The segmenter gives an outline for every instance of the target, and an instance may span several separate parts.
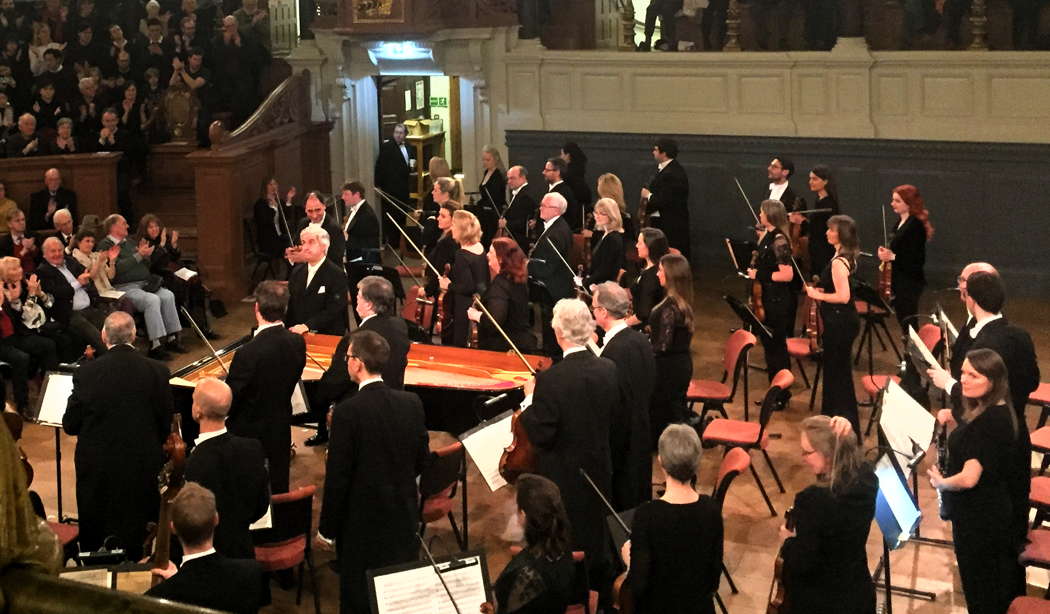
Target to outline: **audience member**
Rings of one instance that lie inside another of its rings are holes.
[[[70,41],[64,50],[67,62],[71,64],[77,73],[86,71],[89,66],[101,66],[105,61],[107,56],[95,39],[96,28],[92,20],[79,20],[75,40]],[[79,3],[81,8],[88,4],[83,1]]]
[[[47,77],[43,78],[31,108],[39,130],[45,135],[49,136],[54,133],[57,126],[57,122],[60,117],[66,114],[66,109],[64,104],[56,98],[56,92],[54,84]]]
[[[91,293],[95,290],[91,280],[91,272],[70,255],[65,254],[61,241],[56,237],[48,237],[43,244],[44,260],[36,270],[42,291],[48,295],[52,302],[47,312],[55,326],[50,337],[55,341],[60,356],[66,360],[73,360],[81,353],[84,346],[89,345],[94,349],[96,356],[105,352],[106,347],[101,338],[99,328],[104,322],[104,313],[92,307]]]
[[[149,37],[151,22],[155,20],[160,27],[161,36],[167,37],[169,32],[169,24],[171,16],[170,12],[166,10],[162,13],[162,6],[155,0],[149,0],[145,5],[145,16],[139,20],[138,29],[139,34],[144,37]]]
[[[143,72],[149,68],[155,68],[170,79],[171,61],[175,54],[173,42],[164,33],[164,26],[160,19],[149,19],[146,33],[140,47],[137,51],[138,71]]]
[[[162,278],[164,286],[175,295],[176,304],[180,307],[184,307],[194,314],[195,321],[209,339],[217,338],[208,321],[205,290],[198,273],[186,281],[174,273],[183,267],[181,259],[182,253],[178,246],[179,230],[165,228],[160,220],[155,214],[147,214],[140,220],[136,236],[140,239],[144,239],[154,250],[149,263],[151,273]]]
[[[74,219],[78,218],[77,209],[77,196],[75,192],[66,188],[62,187],[62,179],[60,171],[54,167],[46,171],[44,175],[45,188],[32,194],[30,198],[29,221],[29,229],[36,231],[47,230],[53,228],[53,216],[58,209],[67,209]]]
[[[197,122],[197,131],[198,141],[201,147],[207,147],[210,143],[208,136],[208,127],[211,121],[212,87],[212,78],[210,70],[203,66],[203,53],[200,48],[191,48],[188,52],[185,62],[178,57],[172,59],[173,74],[169,83],[170,87],[184,87],[188,90],[196,93],[199,103]]]
[[[268,12],[259,7],[259,0],[243,0],[241,7],[232,13],[232,17],[236,20],[239,32],[243,38],[250,38],[263,47],[268,54],[271,47],[270,32],[270,22]]]
[[[18,209],[17,203],[13,200],[7,197],[6,192],[6,185],[4,181],[0,180],[0,234],[4,234],[9,232],[7,221],[9,216],[14,210]]]
[[[68,117],[63,117],[57,121],[55,135],[48,140],[45,145],[44,150],[45,155],[62,155],[79,153],[83,152],[77,138],[73,132],[74,124],[73,120]]]
[[[18,411],[25,416],[29,407],[28,390],[28,380],[36,365],[49,365],[53,367],[57,362],[54,341],[38,335],[19,334],[16,324],[20,324],[22,316],[22,301],[21,273],[16,259],[6,258],[0,261],[0,273],[9,269],[18,272],[17,283],[9,283],[4,274],[2,304],[0,311],[0,359],[9,364],[14,403]]]
[[[71,106],[71,112],[76,120],[77,128],[77,135],[83,140],[87,140],[100,131],[101,127],[101,114],[104,106],[98,96],[99,82],[91,77],[84,77],[79,80],[78,86],[79,90],[79,96],[75,98]]]
[[[38,76],[44,72],[46,68],[44,61],[44,53],[49,49],[61,49],[62,45],[52,39],[52,32],[50,27],[46,23],[38,22],[34,22],[32,28],[32,38],[28,47],[28,54],[29,68],[33,76]]]
[[[26,274],[31,273],[40,259],[40,254],[35,233],[26,229],[26,218],[24,212],[16,208],[8,214],[7,221],[9,233],[0,237],[0,256],[7,257],[13,257],[19,260]]]
[[[76,233],[68,251],[86,270],[90,271],[98,296],[110,299],[117,299],[122,301],[128,306],[128,310],[134,310],[130,302],[122,298],[124,293],[116,290],[111,286],[111,281],[116,275],[116,260],[119,255],[120,246],[114,245],[106,251],[94,251],[96,240],[94,230],[83,228]]]
[[[68,209],[59,209],[53,216],[53,220],[54,228],[56,232],[55,236],[60,242],[64,251],[68,248],[73,240],[74,232],[74,224],[72,215]]]
[[[63,51],[59,49],[48,49],[44,54],[45,71],[36,79],[37,88],[41,86],[47,78],[55,87],[56,98],[61,104],[65,105],[72,101],[77,88],[77,78],[75,70],[63,64],[64,56]]]
[[[257,105],[256,84],[257,67],[253,64],[256,60],[252,48],[256,44],[250,39],[240,35],[235,17],[227,16],[222,20],[222,32],[213,41],[212,59],[216,80],[216,94],[212,102],[214,111],[229,111],[232,115],[229,129],[234,129],[247,120]]]
[[[6,154],[9,158],[41,155],[42,145],[37,131],[37,121],[33,114],[23,113],[18,120],[18,131],[6,139]]]

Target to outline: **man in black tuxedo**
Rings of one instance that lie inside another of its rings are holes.
[[[346,238],[345,259],[348,267],[353,263],[359,263],[376,264],[380,262],[380,228],[379,221],[374,211],[364,198],[364,186],[356,181],[346,183],[343,187],[341,198],[346,207],[346,212],[343,224],[343,232]]]
[[[959,278],[960,295],[971,317],[959,334],[953,347],[950,374],[939,368],[930,370],[929,374],[935,386],[946,390],[951,398],[953,413],[959,422],[962,414],[962,387],[959,383],[962,366],[968,352],[977,349],[991,349],[998,353],[1007,368],[1011,401],[1018,418],[1019,436],[1016,451],[1017,471],[1011,471],[1007,486],[1016,512],[1014,527],[1019,540],[1027,536],[1030,481],[1031,441],[1025,417],[1025,409],[1028,397],[1039,385],[1040,373],[1033,343],[1029,334],[1006,320],[1001,313],[1005,300],[1005,289],[999,275],[992,266],[986,263],[973,263],[964,268]]]
[[[659,138],[653,146],[652,154],[659,168],[647,187],[641,189],[641,197],[648,200],[647,212],[651,225],[663,231],[668,240],[670,247],[677,249],[688,259],[690,251],[689,198],[689,182],[685,170],[677,160],[678,146],[674,140],[667,138]]]
[[[340,610],[343,614],[369,612],[365,570],[417,560],[418,497],[416,479],[420,475],[429,452],[422,402],[416,394],[391,389],[379,374],[384,371],[390,353],[388,344],[379,333],[359,329],[350,335],[346,366],[350,377],[358,386],[358,392],[334,408],[318,537],[322,547],[331,547],[334,540],[340,566]]]
[[[240,614],[255,614],[271,601],[268,577],[258,561],[226,557],[213,546],[213,535],[221,519],[216,507],[216,496],[204,486],[191,481],[185,485],[172,502],[172,528],[183,548],[182,568],[177,570],[170,561],[167,569],[154,569],[152,573],[167,578],[146,592],[148,596],[225,612]]]
[[[289,332],[282,322],[289,300],[288,289],[273,281],[263,281],[255,289],[255,313],[257,325],[253,339],[236,351],[226,381],[233,393],[233,403],[229,415],[228,427],[232,434],[256,439],[261,442],[269,464],[269,474],[272,494],[283,493],[289,491],[291,401],[294,390],[301,378],[306,361],[306,343],[301,335]]]
[[[610,448],[610,424],[612,416],[619,413],[620,396],[616,364],[609,360],[597,357],[586,347],[595,328],[595,323],[586,304],[576,299],[562,299],[554,308],[552,326],[564,356],[562,360],[527,383],[520,418],[536,453],[536,473],[552,480],[560,489],[573,533],[573,550],[585,551],[591,586],[600,592],[604,604],[607,600],[611,569],[605,524],[606,509],[598,496],[579,472],[582,467],[607,499],[611,494],[612,462]]]
[[[794,163],[789,159],[778,156],[772,159],[767,167],[767,177],[769,181],[768,192],[763,200],[778,200],[783,203],[787,211],[793,211],[797,197],[789,182],[795,171]]]
[[[44,175],[45,188],[31,194],[28,221],[29,228],[34,231],[49,230],[53,227],[53,216],[60,209],[67,209],[74,220],[77,219],[77,196],[75,192],[61,186],[62,180],[60,171],[54,167],[46,171]]]
[[[410,196],[410,177],[412,172],[410,151],[405,143],[407,128],[402,124],[398,124],[393,127],[392,138],[381,144],[374,171],[374,185],[402,203],[408,203]],[[383,214],[381,218],[382,239],[384,243],[389,242],[396,245],[400,240],[396,229],[389,227],[389,222]],[[404,216],[394,205],[384,201],[382,205],[382,213],[388,213],[398,220],[403,220]]]
[[[627,325],[625,320],[630,308],[630,297],[627,291],[615,282],[605,282],[597,286],[592,296],[592,311],[597,325],[605,331],[604,341],[599,355],[616,363],[621,402],[615,407],[620,411],[612,413],[610,425],[610,444],[613,464],[612,481],[612,501],[617,510],[628,510],[652,498],[652,469],[649,407],[655,380],[656,366],[651,344],[645,335]]]
[[[549,324],[555,301],[573,296],[574,289],[572,272],[563,261],[567,261],[572,241],[572,232],[563,216],[567,206],[564,196],[560,193],[548,193],[542,198],[539,210],[539,215],[543,225],[542,231],[529,254],[528,270],[532,281],[541,283],[545,288],[547,295],[540,301],[543,335],[543,352],[553,356],[559,353],[553,332]]]
[[[25,113],[18,117],[18,131],[7,137],[5,147],[6,157],[10,158],[38,156],[43,154],[43,143],[36,132],[37,124],[36,118],[31,113]]]
[[[105,317],[102,312],[92,306],[93,295],[96,291],[89,272],[72,256],[66,254],[58,237],[50,237],[44,240],[42,249],[44,260],[36,269],[42,291],[52,297],[52,306],[46,310],[49,317],[58,327],[62,339],[58,339],[60,355],[69,359],[76,358],[72,354],[81,350],[86,345],[90,345],[98,356],[106,352],[106,348],[97,325],[102,323]]]
[[[76,486],[81,548],[86,551],[98,550],[108,536],[116,535],[131,560],[140,560],[148,522],[157,518],[159,503],[157,476],[164,461],[163,443],[169,432],[174,407],[167,366],[143,356],[134,350],[135,324],[130,314],[118,311],[108,315],[101,335],[110,350],[105,355],[81,365],[73,374],[73,387],[63,419],[64,432],[78,437],[75,455]]]
[[[227,430],[226,419],[232,406],[233,394],[228,384],[214,378],[206,378],[198,382],[193,393],[192,416],[201,429],[186,463],[185,476],[188,481],[196,482],[214,493],[219,514],[219,522],[215,529],[214,544],[218,552],[229,558],[254,558],[254,549],[249,526],[264,516],[270,503],[269,479],[264,451],[259,440],[231,435]]]
[[[509,201],[502,220],[500,222],[500,227],[508,229],[523,251],[527,252],[528,248],[529,221],[535,218],[537,210],[537,203],[528,190],[527,170],[524,166],[516,165],[507,170],[507,185],[510,190]]]
[[[328,258],[341,269],[343,268],[343,259],[345,252],[345,236],[340,226],[328,211],[320,194],[315,191],[310,191],[307,196],[304,205],[305,216],[297,224],[296,232],[300,233],[308,227],[313,226],[324,230],[328,233],[329,241]],[[302,254],[297,255],[293,252],[289,252],[289,259],[293,264],[306,261]]]
[[[548,185],[547,193],[558,193],[566,200],[566,208],[563,213],[570,228],[573,233],[580,233],[583,227],[584,210],[585,204],[578,202],[570,185],[563,180],[567,170],[567,163],[561,157],[552,157],[546,161],[543,171],[543,175]]]
[[[310,331],[340,336],[346,332],[348,315],[347,311],[348,295],[347,279],[343,270],[325,255],[330,250],[328,233],[324,229],[310,225],[300,232],[301,250],[297,253],[301,261],[293,267],[289,277],[288,288],[290,295],[285,321],[291,331],[300,334]]]
[[[396,310],[396,299],[392,283],[383,277],[372,275],[361,279],[357,285],[358,299],[355,309],[360,319],[359,329],[375,331],[386,340],[390,348],[389,357],[382,372],[383,381],[392,389],[403,390],[407,356],[411,345],[405,321]],[[317,386],[315,401],[311,405],[318,423],[318,433],[305,442],[308,447],[328,442],[328,432],[326,415],[329,408],[347,398],[357,390],[345,367],[349,336],[339,341],[333,354],[330,367],[326,370]]]

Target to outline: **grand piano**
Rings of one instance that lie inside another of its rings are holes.
[[[423,399],[428,430],[448,432],[457,435],[471,428],[484,419],[520,402],[524,396],[522,388],[531,375],[519,358],[513,354],[483,350],[413,343],[410,347],[405,375],[405,387]],[[223,377],[226,373],[213,357],[206,357],[177,370],[170,379],[178,408],[187,414],[195,382],[206,377]],[[307,359],[302,378],[305,386],[318,380],[331,363],[331,358],[340,336],[305,333]],[[238,348],[251,338],[247,336],[215,352],[228,369]],[[550,358],[526,354],[526,359],[537,372],[551,366]],[[488,406],[482,405],[487,399],[506,394],[504,398]],[[186,432],[187,420],[184,419],[184,436],[195,437],[195,433]],[[189,425],[196,426],[190,418]]]

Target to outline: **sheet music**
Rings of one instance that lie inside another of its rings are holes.
[[[294,416],[309,413],[309,406],[303,391],[302,381],[300,381],[293,390],[291,399],[292,415]]]
[[[947,331],[947,335],[946,344],[953,345],[959,334],[958,331],[944,311],[942,307],[938,306],[938,311],[937,316],[940,321],[943,322]]]
[[[456,614],[456,610],[432,567],[427,563],[420,563],[418,567],[373,577],[377,614]],[[485,570],[480,556],[469,556],[457,561],[457,569],[450,569],[451,563],[447,561],[436,563],[444,580],[462,612],[473,612],[488,599],[485,588]]]
[[[183,267],[174,272],[175,276],[185,281],[188,281],[199,274],[185,267]]]
[[[912,531],[921,517],[921,513],[893,465],[888,455],[883,455],[876,464],[875,471],[879,485],[879,493],[889,508],[896,523],[896,527],[890,526],[883,514],[876,514],[876,519],[884,536],[890,543],[891,548],[899,547],[911,537]]]
[[[912,456],[913,444],[918,446],[921,450],[927,450],[932,444],[936,422],[935,418],[897,384],[893,380],[889,380],[882,397],[882,409],[879,423],[889,445],[895,452],[899,464],[905,471]]]
[[[511,430],[511,422],[514,410],[509,410],[476,428],[466,432],[460,438],[467,452],[478,468],[486,483],[493,492],[506,485],[506,480],[499,474],[499,463],[505,448],[513,442],[513,436]]]
[[[61,426],[68,403],[69,398],[73,390],[73,376],[67,373],[49,372],[46,379],[37,417],[37,422],[51,426]]]
[[[60,572],[61,578],[99,587],[107,590],[113,588],[113,572],[106,568],[93,568],[91,569],[78,569]]]

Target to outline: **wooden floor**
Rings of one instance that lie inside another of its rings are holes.
[[[725,505],[725,562],[740,591],[733,596],[724,580],[719,591],[732,614],[757,614],[765,610],[774,559],[780,543],[778,532],[782,517],[771,517],[750,475],[743,475],[731,486]],[[894,585],[934,592],[934,602],[893,596],[892,611],[930,614],[966,612],[952,550],[937,546],[910,544],[890,555]],[[779,493],[763,459],[757,454],[751,457],[779,513],[790,506],[795,493],[810,484],[813,478],[799,459],[799,421],[812,414],[808,407],[809,393],[797,379],[789,409],[774,416],[768,429],[774,435],[768,451],[785,483],[787,494]],[[508,489],[490,493],[473,465],[469,470],[470,547],[487,550],[493,580],[509,558],[508,544],[500,539],[515,504]],[[697,318],[693,346],[695,377],[720,378],[722,346],[731,328],[738,326],[720,295],[738,288],[698,283],[695,305]],[[35,489],[43,496],[49,516],[56,516],[54,430],[31,424],[26,430],[24,445],[36,470]],[[1007,317],[1033,333],[1044,381],[1050,379],[1050,328],[1045,317],[1047,301],[1019,300],[1008,303]],[[301,442],[313,432],[297,427],[292,429],[298,452],[291,465],[293,486],[309,483],[324,486],[323,449],[304,447]],[[923,537],[950,538],[950,527],[938,518],[936,500],[926,480],[920,480]],[[324,612],[338,612],[338,579],[326,564],[332,556],[318,551],[315,555]],[[76,514],[72,463],[75,439],[61,435],[63,511],[66,515]],[[225,336],[220,345],[244,334],[253,321],[248,304],[229,305],[230,315],[215,322],[215,328]],[[266,612],[310,612],[313,608],[309,584],[301,606],[294,605],[294,591],[284,591],[273,584],[274,603]],[[716,476],[720,454],[717,449],[705,451],[699,475],[700,489],[709,493]],[[436,555],[454,550],[454,541],[446,521],[427,529]],[[952,294],[939,297],[958,327],[962,324],[964,309]],[[874,567],[881,554],[881,534],[873,524],[868,547],[870,565]],[[751,371],[751,399],[760,399],[767,385],[764,373]],[[1048,580],[1044,572],[1029,572],[1029,594],[1040,595]],[[194,352],[171,362],[173,370],[206,353],[201,343],[187,343]],[[876,348],[876,373],[893,368],[892,353]],[[431,432],[432,448],[451,440],[448,433]],[[740,394],[729,410],[732,417],[743,417]],[[752,356],[751,363],[763,363],[760,348]],[[1035,408],[1029,409],[1029,425],[1035,422]],[[869,409],[861,408],[862,422],[866,424]],[[863,359],[856,376],[867,370]],[[320,495],[315,501],[315,515],[319,513]],[[472,603],[463,612],[478,611]]]

